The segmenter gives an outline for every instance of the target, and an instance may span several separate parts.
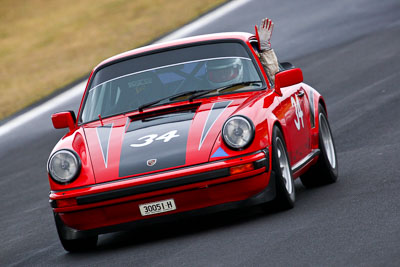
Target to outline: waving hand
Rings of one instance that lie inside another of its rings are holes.
[[[266,18],[262,20],[260,25],[258,29],[257,25],[255,26],[256,38],[258,39],[259,45],[260,50],[267,50],[271,49],[271,45],[270,41],[272,34],[274,24],[271,19]]]

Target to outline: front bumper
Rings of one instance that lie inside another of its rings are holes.
[[[65,191],[51,192],[50,199],[55,214],[58,230],[67,239],[73,239],[85,235],[105,233],[132,227],[132,223],[147,223],[151,221],[162,221],[192,214],[199,214],[218,211],[246,205],[252,205],[272,200],[275,196],[275,184],[269,169],[270,161],[267,151],[260,151],[252,154],[182,169],[139,178],[122,180]],[[177,209],[166,213],[156,214],[144,217],[140,213],[139,204],[174,198]],[[253,163],[255,169],[243,173],[231,175],[228,168],[247,163]],[[58,202],[66,199],[71,201],[71,206],[57,207]]]

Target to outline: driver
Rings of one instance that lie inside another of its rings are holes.
[[[228,59],[223,59],[208,61],[206,65],[206,70],[208,82],[215,88],[219,88],[231,84],[242,82],[243,78],[243,66],[241,60],[238,58],[226,58]]]

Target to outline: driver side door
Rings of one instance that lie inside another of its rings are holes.
[[[309,106],[308,97],[301,83],[290,86],[281,88],[282,97],[280,99],[282,108],[285,112],[284,116],[285,120],[285,126],[283,130],[287,144],[287,148],[290,160],[292,166],[299,162],[311,152],[311,144],[310,131],[311,127],[309,117],[310,113]]]

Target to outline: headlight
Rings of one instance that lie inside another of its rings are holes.
[[[250,145],[254,137],[254,127],[251,121],[247,118],[243,116],[233,116],[226,121],[223,127],[222,131],[222,135],[223,139],[227,146],[233,149],[238,150],[242,149]]]
[[[49,159],[48,164],[48,171],[52,179],[59,183],[64,184],[69,183],[75,179],[79,174],[81,167],[81,162],[79,156],[75,152],[68,150],[59,150],[52,155]]]

